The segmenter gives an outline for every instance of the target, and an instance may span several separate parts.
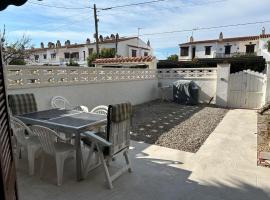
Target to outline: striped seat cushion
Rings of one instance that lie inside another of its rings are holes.
[[[16,94],[8,95],[8,102],[11,112],[14,115],[18,115],[33,112],[37,111],[37,105],[36,100],[34,94],[30,93],[26,93],[28,94]]]
[[[109,109],[111,108],[111,118],[112,122],[118,123],[130,118],[132,114],[132,107],[131,103],[123,103],[119,104],[111,105],[110,104]]]

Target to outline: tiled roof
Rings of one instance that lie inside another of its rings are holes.
[[[126,57],[110,58],[97,59],[92,63],[96,64],[100,64],[111,63],[109,64],[118,63],[116,64],[121,63],[131,63],[146,62],[150,62],[154,60],[156,58],[152,56],[145,56],[143,57]]]
[[[55,49],[72,48],[83,47],[87,45],[92,45],[96,43],[94,42],[93,42],[89,44],[84,43],[80,44],[71,44],[67,46],[64,45],[60,47],[50,48],[47,47],[43,48],[35,48],[29,50],[34,52],[37,51],[42,51],[50,49]],[[99,40],[99,44],[114,43],[115,43],[115,39],[104,39],[104,41],[100,42]],[[118,39],[118,42],[120,42],[133,39],[138,38],[136,37],[122,37]]]
[[[143,47],[132,45],[128,45],[129,47],[138,48],[145,50],[150,50],[150,48]]]
[[[221,40],[217,39],[211,40],[205,40],[190,42],[180,44],[180,46],[194,44],[206,43],[221,42],[229,42],[240,41],[244,41],[257,40],[261,38],[270,38],[270,34],[265,34],[263,35],[249,36],[239,37],[225,38]]]

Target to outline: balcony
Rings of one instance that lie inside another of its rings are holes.
[[[20,199],[31,200],[53,199],[57,200],[112,199],[118,200],[133,199],[149,200],[186,199],[268,199],[270,194],[269,181],[270,177],[269,168],[256,167],[256,134],[256,112],[252,110],[229,110],[212,105],[202,104],[195,106],[189,106],[160,101],[160,86],[167,86],[177,79],[195,80],[201,87],[200,101],[203,103],[208,101],[209,97],[215,95],[217,75],[217,68],[168,69],[162,70],[138,69],[82,68],[78,67],[14,66],[7,66],[6,71],[8,93],[34,93],[38,103],[38,110],[51,109],[50,101],[53,96],[64,96],[75,105],[85,105],[90,109],[100,104],[109,105],[129,100],[134,106],[133,126],[131,136],[130,154],[133,173],[125,173],[114,182],[114,189],[110,190],[106,187],[102,169],[98,168],[92,171],[85,180],[77,182],[74,163],[71,158],[67,160],[64,170],[63,186],[56,186],[56,172],[55,165],[53,160],[47,162],[45,173],[39,179],[39,171],[40,159],[37,159],[37,166],[34,176],[28,176],[28,170],[27,157],[24,151],[17,163],[18,184]],[[123,163],[121,159],[116,158],[109,168],[113,171]],[[85,157],[87,149],[82,148]]]
[[[225,58],[240,57],[252,57],[257,56],[257,53],[256,52],[252,53],[240,52],[237,52],[228,54],[222,53],[216,53],[214,54],[214,58]]]

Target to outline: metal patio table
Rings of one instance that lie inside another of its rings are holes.
[[[107,116],[92,113],[88,113],[80,111],[73,110],[55,109],[49,109],[51,110],[46,110],[20,115],[15,116],[25,123],[29,125],[39,125],[43,126],[63,132],[69,134],[75,134],[76,161],[77,181],[82,180],[83,176],[82,175],[82,165],[81,142],[81,133],[105,125],[107,121]]]

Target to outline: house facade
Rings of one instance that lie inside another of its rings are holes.
[[[84,44],[71,44],[68,39],[63,46],[59,40],[55,43],[49,42],[46,48],[42,42],[39,48],[34,48],[30,50],[31,52],[29,58],[25,59],[28,65],[56,65],[65,66],[71,59],[76,62],[81,66],[87,66],[87,57],[95,52],[96,52],[96,43],[89,40],[88,38]],[[149,42],[145,43],[144,41],[137,37],[121,37],[116,40],[115,36],[111,35],[110,37],[100,37],[99,42],[99,49],[101,50],[105,48],[108,49],[114,49],[117,55],[123,57],[131,57],[152,56],[153,52]]]
[[[223,33],[221,32],[218,39],[208,40],[195,41],[193,37],[191,37],[189,42],[180,44],[179,61],[190,61],[197,58],[224,58],[241,56],[246,55],[255,55],[262,56],[268,61],[270,61],[270,55],[268,49],[268,44],[270,41],[270,34],[265,34],[265,29],[263,29],[262,34],[254,36],[250,36],[227,38],[223,38]]]

